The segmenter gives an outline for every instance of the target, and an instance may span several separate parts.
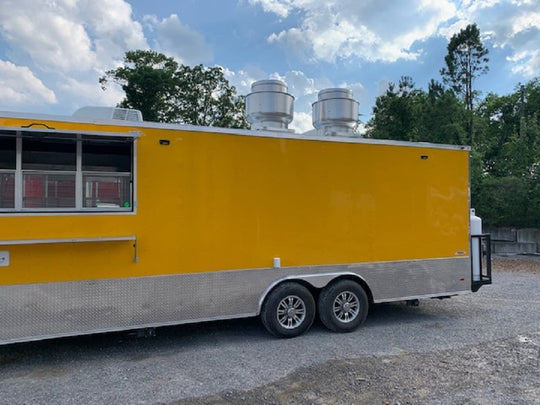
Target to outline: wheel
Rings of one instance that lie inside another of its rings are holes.
[[[299,335],[310,329],[315,317],[315,301],[310,291],[305,287],[300,284],[292,282],[288,282],[280,285],[273,290],[266,298],[261,311],[261,320],[268,332],[277,337],[291,338]]]
[[[336,332],[350,332],[356,329],[363,323],[367,316],[369,304],[367,296],[363,288],[356,282],[349,280],[339,280],[330,284],[323,289],[318,300],[318,309],[321,322],[329,329]]]

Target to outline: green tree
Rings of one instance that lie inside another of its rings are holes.
[[[437,82],[432,79],[428,85],[428,92],[423,104],[421,127],[419,140],[427,142],[462,145],[466,143],[466,129],[464,125],[466,118],[466,112],[463,103],[459,100],[451,89],[445,89],[441,83]]]
[[[520,86],[510,95],[500,96],[490,93],[480,105],[477,112],[478,124],[477,148],[484,154],[485,173],[500,177],[510,175],[521,176],[530,176],[537,172],[540,156],[540,140],[539,129],[540,123],[538,115],[540,108],[540,80],[537,78],[532,80],[524,86]]]
[[[416,89],[411,77],[406,76],[402,76],[397,86],[393,83],[389,83],[388,87],[384,95],[378,97],[373,108],[373,117],[368,121],[366,136],[377,139],[387,139],[407,141],[416,140],[417,136],[419,115],[421,114],[421,106],[422,92]]]
[[[377,98],[373,111],[373,118],[368,122],[366,136],[372,138],[452,144],[464,144],[466,136],[465,128],[463,124],[466,113],[463,105],[452,90],[445,89],[443,85],[433,80],[428,84],[428,92],[415,88],[413,81],[410,77],[402,77],[396,90],[395,84],[390,83],[385,94]]]
[[[248,128],[245,116],[245,102],[243,96],[237,96],[235,87],[230,85],[220,67],[207,68],[200,65],[193,67],[178,64],[173,58],[151,50],[135,50],[126,52],[123,66],[108,71],[98,80],[105,91],[109,82],[119,84],[125,93],[125,97],[117,106],[141,110],[144,120],[208,126],[239,128]]]
[[[531,205],[529,188],[529,184],[526,179],[514,176],[506,176],[502,177],[486,176],[476,194],[472,196],[472,206],[474,206],[482,217],[486,225],[503,226],[529,227],[540,226],[539,218],[532,218],[532,213],[529,208]]]
[[[179,87],[174,99],[174,103],[178,108],[181,122],[195,125],[238,128],[248,128],[245,116],[245,97],[237,96],[235,87],[230,85],[224,75],[222,68],[218,67],[212,67],[206,68],[201,65],[191,67],[183,65],[176,72],[175,77]]]
[[[175,73],[179,65],[171,58],[151,50],[134,50],[126,52],[123,66],[108,71],[98,80],[104,90],[110,80],[120,85],[125,94],[125,98],[119,103],[118,107],[137,109],[141,111],[145,120],[169,122],[174,120],[177,114],[174,104],[169,100],[176,91],[177,83],[175,79]]]
[[[481,158],[481,169],[472,172],[472,203],[485,218],[487,224],[502,226],[540,227],[540,124],[538,113],[540,106],[540,83],[538,77],[523,86],[518,86],[513,94],[501,96],[490,93],[480,105],[477,112],[477,140],[474,153]]]
[[[473,88],[473,81],[479,76],[488,72],[489,68],[487,64],[489,60],[487,56],[488,50],[483,45],[480,36],[480,32],[476,24],[471,24],[452,36],[447,47],[448,52],[445,58],[446,67],[442,68],[440,72],[445,84],[450,85],[454,91],[462,96],[469,115],[468,129],[469,137],[468,143],[472,145],[473,141],[473,112],[476,93]]]

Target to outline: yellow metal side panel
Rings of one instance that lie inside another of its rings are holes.
[[[448,257],[468,251],[468,155],[466,151],[442,150],[381,145],[352,144],[267,138],[236,137],[194,133],[182,146],[189,151],[181,171],[181,189],[188,191],[179,196],[181,209],[187,214],[182,221],[189,232],[180,234],[180,245],[187,267],[195,271],[224,268],[245,268],[271,266],[273,257],[280,257],[284,266],[327,264]]]
[[[201,132],[140,128],[141,136],[138,141],[137,213],[125,215],[65,215],[13,216],[0,214],[0,240],[137,235],[139,263],[133,262],[133,249],[130,241],[48,245],[0,246],[0,250],[10,250],[11,266],[0,268],[0,284],[109,278],[271,267],[273,257],[280,257],[282,266],[296,266],[451,257],[468,254],[468,152],[455,150],[243,136]],[[59,129],[124,132],[138,128],[73,124],[52,121],[49,125]],[[28,124],[0,119],[0,126]],[[160,145],[159,139],[169,139],[170,145]]]

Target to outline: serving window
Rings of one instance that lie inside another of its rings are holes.
[[[55,131],[15,130],[0,130],[0,212],[57,211],[132,211],[134,204],[134,175],[136,138],[134,134],[109,134],[105,135]]]

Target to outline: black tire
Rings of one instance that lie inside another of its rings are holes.
[[[345,333],[350,332],[358,328],[365,320],[368,314],[369,302],[365,291],[359,284],[351,280],[339,280],[330,284],[323,289],[318,300],[318,309],[321,322],[329,329],[335,332]]]
[[[276,287],[266,298],[261,310],[261,320],[268,332],[277,337],[290,338],[300,335],[308,330],[311,326],[315,318],[316,307],[314,298],[309,290],[302,285],[294,282],[286,282]]]

